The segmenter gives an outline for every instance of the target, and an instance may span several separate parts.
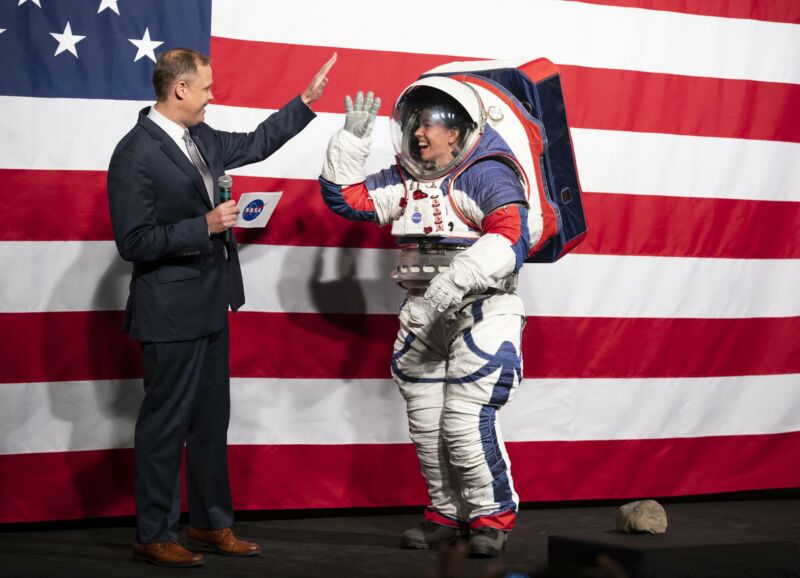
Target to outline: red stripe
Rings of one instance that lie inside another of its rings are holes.
[[[576,253],[593,254],[717,258],[800,259],[800,203],[790,202],[615,194],[584,192],[582,197],[590,228],[582,243],[574,249]]]
[[[3,498],[0,502],[0,523],[23,522],[130,515],[135,513],[133,494],[134,466],[132,450],[97,450],[91,451],[5,455],[0,456],[0,476]]]
[[[322,98],[313,105],[314,111],[344,113],[344,96],[360,90],[371,90],[383,99],[381,114],[388,115],[395,100],[406,86],[427,70],[454,60],[469,60],[469,58],[346,48],[301,45],[239,40],[211,36],[210,52],[214,74],[215,104],[256,108],[277,109],[301,92],[319,68],[336,51],[338,55],[337,61],[329,76],[330,81]],[[264,62],[258,74],[241,75],[242,62]]]
[[[520,442],[507,444],[517,491],[523,502],[677,496],[800,486],[800,432],[780,434],[674,439],[562,442]],[[338,508],[423,505],[428,501],[412,445],[368,445],[320,445],[230,446],[230,464],[234,509]],[[0,501],[0,523],[25,522],[133,514],[133,450],[100,450],[94,451],[8,455],[0,456],[0,472],[4,499]]]
[[[105,171],[56,171],[0,169],[0,210],[6,217],[7,224],[0,229],[0,241],[113,240],[107,198]],[[234,198],[238,200],[243,192],[280,190],[285,193],[266,229],[240,229],[235,232],[240,243],[279,245],[362,247],[381,247],[390,248],[396,246],[388,228],[379,229],[375,224],[349,222],[332,213],[321,198],[319,183],[315,180],[283,179],[238,176],[234,177]]]
[[[231,375],[239,377],[290,377],[344,379],[351,378],[390,378],[391,347],[398,329],[397,317],[393,315],[372,315],[273,313],[245,313],[231,316]]]
[[[800,203],[790,202],[616,194],[583,192],[585,210],[592,229],[574,252],[589,254],[726,258],[800,258]],[[6,222],[0,231],[0,241],[112,240],[105,185],[106,173],[102,171],[38,171],[0,169],[0,212],[6,216]],[[251,191],[282,190],[286,192],[266,229],[240,229],[235,232],[240,243],[279,245],[334,247],[393,248],[395,244],[388,227],[380,228],[371,223],[349,222],[332,213],[322,201],[317,181],[237,176],[234,180],[234,198]],[[36,201],[20,202],[20,190],[28,197]],[[44,209],[58,205],[58,211]]]
[[[351,445],[231,446],[230,454],[231,485],[236,509],[364,507],[423,504],[426,498],[425,484],[421,477],[415,451],[410,444],[361,444]]]
[[[366,211],[368,212],[375,211],[375,207],[372,199],[369,195],[369,191],[364,183],[361,183],[344,187],[341,192],[345,200],[349,207],[357,211]]]
[[[106,188],[107,171],[79,171],[0,169],[0,212],[7,216],[6,222],[0,230],[0,241],[103,240],[113,240]]]
[[[485,217],[481,223],[481,228],[485,234],[493,233],[501,235],[507,239],[513,246],[519,240],[521,232],[521,219],[519,205],[511,207],[507,205],[494,211]]]
[[[507,510],[503,513],[478,518],[470,523],[470,527],[474,529],[482,527],[490,527],[499,529],[505,531],[510,531],[514,527],[517,515],[513,510]]]
[[[696,77],[622,70],[599,69],[574,66],[562,66],[562,86],[571,127],[625,131],[662,133],[697,136],[800,142],[800,85],[728,79]]]
[[[91,312],[0,313],[0,348],[4,353],[3,362],[0,366],[0,383],[17,383],[135,378],[141,377],[140,347],[121,332],[122,312],[110,311]]]
[[[430,521],[443,526],[447,526],[457,528],[460,526],[459,522],[446,517],[437,512],[429,507],[424,510],[423,516],[425,520]]]
[[[530,317],[522,338],[526,378],[600,378],[701,377],[800,373],[800,317],[737,319],[683,319]],[[234,377],[256,378],[389,379],[390,354],[398,326],[395,315],[362,315],[242,312],[231,316],[231,372]],[[57,312],[49,313],[0,314],[0,348],[9,353],[0,368],[0,383],[9,383],[134,378],[141,376],[139,347],[119,332],[120,312]]]
[[[523,336],[523,349],[526,377],[586,378],[597,377],[620,378],[651,377],[701,377],[800,373],[800,317],[732,319],[607,318],[529,317]]]
[[[573,0],[581,3],[677,12],[681,13],[729,18],[749,19],[785,23],[800,24],[800,4],[795,0]]]
[[[521,442],[508,444],[515,485],[523,501],[551,501],[581,499],[606,499],[671,496],[730,492],[759,489],[797,487],[800,482],[800,431],[781,434],[689,438],[561,442]]]
[[[570,127],[704,136],[800,142],[800,85],[742,80],[696,77],[656,73],[559,65]],[[277,109],[302,90],[319,67],[333,52],[333,48],[211,38],[211,52],[214,66],[216,103],[233,106]],[[381,114],[388,116],[395,101],[404,88],[421,73],[446,62],[472,60],[464,57],[373,51],[336,48],[339,54],[337,62],[330,75],[331,82],[322,98],[313,105],[317,112],[342,113],[344,95],[359,90],[372,90],[383,99]],[[265,68],[258,74],[241,76],[241,61],[265,62]]]
[[[349,221],[335,214],[327,207],[322,199],[319,182],[315,180],[283,179],[237,176],[234,179],[234,198],[238,199],[243,192],[281,190],[285,193],[265,229],[236,229],[236,238],[242,243],[301,246],[330,247],[397,248],[389,227],[380,228],[374,223]]]

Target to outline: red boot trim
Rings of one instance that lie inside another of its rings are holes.
[[[516,517],[516,513],[512,510],[508,510],[496,513],[491,515],[483,516],[473,519],[470,523],[470,528],[475,529],[481,527],[490,527],[505,531],[510,531],[514,525]]]
[[[445,516],[427,507],[424,513],[424,519],[435,523],[444,526],[458,528],[462,525],[458,521],[451,518]]]

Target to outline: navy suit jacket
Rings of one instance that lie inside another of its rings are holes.
[[[238,258],[225,260],[223,235],[209,236],[205,214],[213,208],[200,173],[170,137],[147,117],[148,107],[140,112],[137,124],[118,144],[111,158],[108,174],[109,205],[116,244],[122,258],[134,264],[122,331],[130,331],[132,338],[142,341],[180,341],[200,338],[223,329],[229,305],[238,308],[244,301]],[[227,170],[265,159],[303,129],[316,115],[297,97],[269,117],[250,133],[233,133],[214,130],[204,123],[191,128],[190,132],[209,168],[214,181]],[[219,193],[215,190],[215,205],[219,200]]]

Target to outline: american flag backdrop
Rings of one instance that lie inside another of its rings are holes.
[[[388,230],[338,219],[321,203],[317,181],[328,137],[343,123],[342,98],[360,89],[374,91],[384,99],[367,172],[392,163],[387,116],[398,93],[422,72],[455,59],[547,57],[560,67],[589,226],[587,240],[557,264],[524,266],[519,286],[530,317],[524,334],[525,378],[511,405],[499,413],[522,501],[655,497],[800,486],[800,4],[795,0],[424,1],[349,3],[327,1],[191,0],[0,0],[0,523],[133,514],[133,428],[142,394],[139,347],[119,331],[131,267],[116,254],[108,213],[105,172],[113,148],[153,98],[150,80],[156,55],[173,46],[190,46],[211,54],[215,98],[206,115],[210,125],[225,130],[248,130],[299,92],[335,50],[339,57],[313,123],[269,160],[233,172],[234,198],[248,191],[286,191],[266,230],[238,231],[248,304],[231,318],[232,421],[229,432],[231,478],[236,509],[358,507],[424,504],[426,492],[407,433],[403,404],[388,371],[402,292],[387,279],[396,254]]]

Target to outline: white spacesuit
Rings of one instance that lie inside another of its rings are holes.
[[[331,209],[347,219],[375,221],[379,225],[391,224],[401,250],[392,278],[407,290],[392,358],[392,373],[407,404],[409,428],[431,499],[422,525],[403,534],[404,546],[426,549],[470,533],[470,553],[479,556],[498,556],[513,525],[518,505],[508,458],[495,413],[511,399],[522,377],[521,336],[525,321],[524,304],[515,292],[517,274],[531,247],[530,227],[537,228],[535,214],[529,224],[527,178],[506,141],[487,123],[487,112],[477,91],[467,83],[443,76],[431,76],[411,84],[398,99],[391,118],[392,136],[399,164],[367,176],[364,167],[370,149],[372,128],[379,103],[371,94],[347,103],[346,125],[332,136],[320,180],[323,197]]]

